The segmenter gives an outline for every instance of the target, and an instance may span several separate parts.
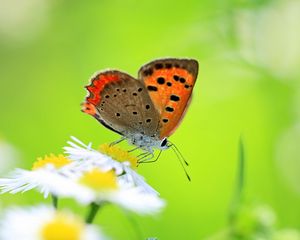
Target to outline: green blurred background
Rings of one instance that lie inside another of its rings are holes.
[[[80,105],[86,94],[84,87],[93,73],[104,68],[118,68],[136,77],[140,66],[151,60],[162,57],[188,57],[197,59],[200,63],[200,70],[191,106],[182,124],[171,138],[191,164],[188,169],[193,181],[188,183],[173,151],[165,151],[158,162],[139,166],[139,170],[168,203],[164,212],[155,218],[134,216],[146,238],[152,236],[162,239],[203,239],[226,227],[229,207],[234,189],[237,167],[237,151],[239,136],[243,136],[247,158],[246,197],[255,203],[268,205],[277,215],[276,227],[300,229],[300,43],[300,1],[244,0],[187,0],[183,1],[91,0],[87,1],[31,0],[0,0],[0,146],[4,146],[0,161],[2,168],[10,161],[12,165],[1,170],[3,174],[16,166],[29,168],[36,157],[51,153],[60,153],[72,134],[85,142],[93,142],[95,147],[101,143],[115,141],[119,136],[100,125],[91,117],[80,112]],[[112,206],[102,210],[97,219],[105,233],[115,239],[134,239],[135,234],[129,222],[119,209]],[[14,204],[32,204],[40,202],[42,198],[35,191],[21,195],[12,196],[8,195],[1,196],[1,208]],[[62,204],[71,205],[78,211],[79,207],[70,201]]]

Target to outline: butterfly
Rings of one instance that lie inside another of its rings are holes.
[[[108,70],[97,73],[91,80],[91,84],[85,87],[88,91],[88,95],[82,105],[82,111],[91,115],[107,128],[123,136],[130,143],[152,154],[155,148],[162,150],[166,149],[170,146],[167,139],[177,128],[185,114],[190,102],[193,89],[197,78],[198,70],[198,62],[193,59],[185,59],[168,58],[155,60],[146,64],[140,68],[137,79],[123,72],[116,70]]]

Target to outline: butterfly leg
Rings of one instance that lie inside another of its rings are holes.
[[[142,147],[136,147],[132,149],[127,151],[128,153],[131,152],[132,152],[141,148]]]
[[[138,162],[141,163],[151,163],[156,162],[159,158],[162,152],[162,150],[160,150],[159,154],[157,156],[154,160],[151,160],[155,157],[154,156],[153,152],[151,158],[148,158]]]
[[[158,156],[155,160],[152,160],[154,157],[155,156],[153,152],[148,152],[148,154],[147,154],[141,158],[139,159],[138,164],[145,163],[149,163],[157,161],[161,153],[161,150]]]
[[[111,147],[125,140],[126,138],[127,137],[123,137],[111,143],[110,144],[109,146]]]
[[[143,156],[147,154],[149,154],[149,152],[145,151],[147,152],[140,153],[142,154],[137,155],[137,158],[141,158]]]
[[[144,154],[139,158],[137,162],[138,162],[138,166],[140,163],[144,163],[143,162],[153,158],[154,156],[154,154],[150,152],[144,152],[146,153],[142,153]]]

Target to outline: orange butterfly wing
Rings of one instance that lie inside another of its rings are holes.
[[[190,101],[192,92],[198,73],[198,61],[191,59],[159,59],[151,62],[143,66],[139,71],[139,79],[145,83],[152,101],[160,114],[160,138],[162,139],[171,135],[175,130],[184,116]]]

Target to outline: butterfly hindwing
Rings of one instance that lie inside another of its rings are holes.
[[[125,73],[118,71],[111,70],[109,71],[105,71],[98,74],[93,78],[90,85],[86,87],[89,93],[83,105],[83,111],[93,116],[105,126],[127,137],[130,132],[132,134],[137,133],[148,135],[150,136],[158,134],[158,128],[159,116],[157,111],[152,102],[144,84],[136,79]]]
[[[198,70],[198,63],[196,60],[188,59],[171,59],[162,59],[153,61],[143,66],[139,71],[139,79],[143,81],[148,91],[153,103],[157,109],[160,115],[160,138],[169,137],[179,124],[185,113],[191,99],[191,96],[194,85],[197,78]]]

